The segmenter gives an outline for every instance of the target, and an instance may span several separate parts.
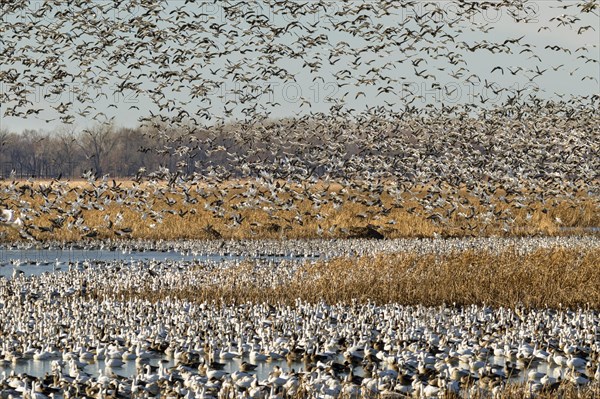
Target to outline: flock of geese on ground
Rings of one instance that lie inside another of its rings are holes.
[[[73,262],[62,272],[27,277],[19,273],[10,279],[0,278],[0,390],[3,398],[87,397],[92,398],[161,397],[186,398],[269,398],[302,397],[324,398],[397,397],[440,398],[463,392],[496,395],[510,383],[521,381],[531,395],[570,386],[580,389],[595,389],[600,382],[600,315],[594,310],[517,309],[478,307],[376,305],[371,303],[306,303],[298,300],[293,304],[193,302],[168,296],[151,302],[135,295],[137,290],[170,292],[187,287],[199,288],[222,284],[229,270],[237,270],[240,260],[212,261],[97,261]],[[268,290],[292,278],[300,261],[253,260],[253,272],[238,276],[259,290]],[[51,373],[35,376],[9,371],[23,362],[51,361]],[[135,364],[135,375],[120,376],[119,370],[128,363]],[[103,363],[100,373],[91,373],[88,363]],[[256,369],[263,364],[270,371],[259,374]],[[125,299],[122,292],[134,293]],[[542,244],[533,240],[531,247]]]

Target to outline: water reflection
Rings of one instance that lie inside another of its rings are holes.
[[[171,357],[164,356],[151,359],[142,364],[132,360],[124,361],[122,367],[108,368],[104,360],[91,361],[83,368],[83,372],[92,377],[98,377],[101,369],[105,375],[113,373],[120,377],[131,378],[144,372],[144,364],[149,364],[154,367],[158,367],[160,361],[165,369],[170,369],[177,366],[177,362]],[[509,376],[509,381],[514,383],[527,381],[530,371],[539,372],[554,378],[563,378],[567,370],[559,366],[551,366],[545,362],[536,361],[529,363],[518,361],[514,365],[517,370]],[[37,360],[29,359],[3,366],[0,363],[0,370],[9,374],[12,370],[17,374],[23,373],[40,378],[52,374],[52,365],[53,359],[43,360]],[[299,372],[306,371],[308,365],[300,361],[290,362],[283,360],[254,362],[257,367],[252,373],[260,380],[265,380],[277,365],[284,372],[294,371]],[[224,364],[223,370],[231,374],[240,370],[242,362],[250,362],[249,357],[245,356],[241,358],[222,359],[218,362]],[[492,356],[485,362],[486,366],[504,368],[506,362],[505,358]],[[360,364],[353,367],[353,373],[358,376],[365,376],[365,371]],[[460,362],[456,365],[463,370],[468,370],[470,366],[468,363]],[[342,364],[346,361],[340,353],[333,361]],[[344,377],[348,374],[342,371],[337,377]],[[68,371],[68,364],[64,370]],[[479,371],[472,374],[477,375]]]
[[[136,362],[136,360],[126,360],[121,367],[117,367],[111,368],[106,366],[105,360],[98,360],[96,361],[90,361],[83,369],[84,372],[93,377],[98,377],[101,369],[104,374],[112,372],[119,376],[129,378],[138,375],[138,371],[143,372],[143,364]],[[5,371],[8,375],[12,370],[17,374],[24,373],[37,377],[42,377],[52,374],[52,363],[57,359],[36,360],[32,359],[28,359],[5,365],[0,364],[0,370]],[[306,366],[303,362],[288,362],[284,360],[261,362],[254,363],[258,366],[252,373],[260,380],[266,379],[276,366],[280,367],[283,371],[304,371]],[[250,362],[248,358],[244,358],[224,359],[220,359],[218,362],[224,364],[223,370],[229,373],[233,373],[240,370],[242,361]],[[163,361],[163,367],[168,369],[178,365],[172,357],[165,356],[151,359],[146,362],[154,367],[158,367],[159,362]],[[358,367],[354,370],[358,375],[362,374],[362,368]],[[64,369],[64,373],[68,373],[68,362]]]

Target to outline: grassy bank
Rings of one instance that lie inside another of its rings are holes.
[[[551,196],[536,192],[512,193],[497,189],[493,193],[475,194],[465,187],[451,187],[446,185],[413,187],[410,191],[383,184],[378,187],[317,183],[304,185],[279,182],[269,184],[252,181],[230,181],[212,185],[169,185],[163,182],[147,182],[139,184],[131,181],[117,182],[93,182],[0,183],[2,206],[20,210],[24,216],[27,236],[41,241],[50,239],[71,241],[89,237],[98,239],[126,237],[148,239],[262,239],[375,237],[380,238],[418,237],[509,236],[595,234],[590,228],[600,226],[600,199],[582,192]],[[13,226],[0,226],[0,239],[7,241],[24,239]]]

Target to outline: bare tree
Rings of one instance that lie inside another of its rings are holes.
[[[41,177],[47,174],[48,170],[47,154],[48,148],[46,141],[48,137],[47,135],[37,130],[27,129],[20,136],[20,142],[18,151],[12,151],[13,162],[15,162],[19,165],[21,172],[34,177]]]
[[[91,167],[98,176],[104,174],[105,166],[105,157],[112,151],[115,146],[117,141],[113,126],[112,125],[102,124],[91,128],[83,130],[81,135],[77,143],[83,152]]]
[[[67,176],[72,177],[74,173],[74,168],[79,157],[78,149],[77,136],[75,125],[64,125],[55,132],[57,152],[56,153],[58,162],[57,162],[59,174],[60,173]]]
[[[14,139],[14,134],[11,134],[9,130],[4,128],[0,128],[0,177],[4,177],[8,175],[13,168],[12,163],[12,159],[10,155],[11,149],[11,143]]]
[[[0,152],[4,146],[8,143],[8,138],[9,140],[10,132],[7,130],[9,129],[1,128],[0,129]]]

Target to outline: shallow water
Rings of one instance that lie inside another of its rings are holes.
[[[258,365],[252,373],[260,380],[267,379],[276,365],[284,372],[295,371],[304,371],[306,366],[303,362],[287,362],[286,360],[253,362],[246,355],[242,358],[224,359],[217,360],[225,365],[222,369],[230,374],[240,370],[242,360]],[[0,372],[5,371],[8,375],[13,369],[16,374],[25,373],[32,376],[41,377],[51,374],[53,359],[43,360],[36,360],[30,359],[20,361],[4,367],[0,364]],[[90,361],[83,371],[93,377],[98,377],[101,369],[106,374],[112,372],[122,377],[131,378],[138,373],[138,366],[135,360],[124,361],[123,367],[107,368],[104,360]],[[508,380],[513,383],[519,383],[527,381],[529,371],[533,370],[544,373],[554,378],[563,377],[568,369],[557,366],[550,366],[545,362],[539,362],[529,365],[518,362],[514,365],[523,371]],[[168,369],[177,365],[172,357],[163,356],[150,359],[149,364],[156,367],[160,361],[164,361],[164,367]],[[491,365],[503,367],[506,359],[492,356],[486,361]],[[360,365],[353,368],[354,375],[364,376],[364,371]],[[334,361],[343,364],[345,360],[340,353]],[[469,369],[469,364],[460,362],[459,366],[463,369]],[[68,374],[68,365],[63,371]],[[342,378],[347,374],[341,373]]]
[[[3,370],[8,374],[14,370],[15,374],[25,373],[32,376],[43,377],[47,374],[51,374],[52,370],[52,362],[56,359],[38,360],[29,359],[20,361],[4,367],[0,364],[0,375]],[[137,366],[135,360],[124,361],[123,367],[107,368],[104,360],[90,362],[83,370],[83,371],[93,377],[97,377],[102,369],[105,375],[107,370],[109,370],[120,376],[130,378],[137,374]],[[305,365],[301,362],[288,362],[284,360],[278,360],[280,361],[256,362],[257,367],[252,373],[260,380],[267,379],[275,366],[280,367],[284,372],[292,370],[299,371],[304,369]],[[243,360],[251,363],[247,356],[242,358],[226,359],[217,360],[225,365],[223,370],[227,372],[232,373],[239,370]],[[169,368],[176,365],[175,360],[167,356],[150,359],[149,363],[153,366],[157,366],[161,360],[165,360],[164,367]],[[354,371],[358,375],[362,375],[362,368],[358,367]],[[63,370],[64,373],[68,373],[68,364]],[[343,361],[341,354],[340,357]]]
[[[297,254],[278,255],[238,255],[202,254],[196,255],[189,253],[170,251],[129,251],[125,252],[118,250],[96,249],[87,250],[77,249],[70,250],[66,249],[0,249],[0,277],[10,278],[17,272],[22,272],[25,276],[40,275],[45,272],[54,272],[68,270],[68,263],[82,262],[92,260],[97,262],[121,260],[128,261],[165,261],[169,260],[176,261],[209,261],[218,262],[223,260],[268,259],[275,261],[299,259]]]
[[[31,360],[23,360],[4,368],[0,365],[0,370],[6,370],[8,374],[13,369],[16,374],[25,373],[32,376],[41,377],[52,372],[52,363],[55,359],[41,360]],[[113,368],[109,369],[116,374],[123,377],[131,377],[136,375],[136,364],[135,359],[124,363],[123,367]],[[102,360],[91,362],[82,370],[91,376],[97,377],[100,370],[106,370],[105,362],[106,361]],[[154,366],[157,366],[160,359],[154,359],[149,362]],[[172,367],[175,363],[171,361],[164,366],[167,367]],[[65,374],[68,370],[68,365],[64,370]]]

